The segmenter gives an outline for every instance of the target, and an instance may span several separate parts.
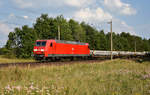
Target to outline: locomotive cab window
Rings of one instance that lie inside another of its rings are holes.
[[[41,42],[36,42],[36,46],[40,46]]]
[[[36,46],[46,46],[46,41],[41,41],[43,42],[39,41],[37,43],[36,41]]]
[[[50,43],[50,47],[54,46],[53,45],[53,43]]]
[[[41,46],[46,46],[46,41],[43,41],[41,44]]]

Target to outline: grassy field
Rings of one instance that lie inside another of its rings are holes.
[[[137,63],[133,61],[123,60],[116,59],[118,60],[110,61],[105,61],[100,63],[84,64],[63,65],[61,66],[51,66],[29,67],[17,67],[1,68],[0,71],[0,95],[150,95],[150,62]]]
[[[12,63],[25,62],[35,62],[35,60],[31,59],[21,59],[13,58],[9,58],[3,57],[1,54],[0,59],[0,64],[3,63]]]

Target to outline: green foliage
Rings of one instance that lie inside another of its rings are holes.
[[[0,55],[3,55],[9,52],[9,50],[5,48],[0,48]]]
[[[69,20],[69,25],[72,32],[73,39],[76,41],[86,42],[86,36],[85,32],[80,24],[72,19]]]
[[[17,29],[16,27],[14,32],[10,32],[8,36],[9,38],[6,45],[6,48],[16,55],[16,57],[21,58],[27,58],[31,56],[31,53],[33,49],[33,46],[37,38],[36,31],[35,33],[34,29],[30,28],[26,25],[21,28],[23,29],[18,28]]]
[[[16,55],[14,53],[14,49],[9,49],[2,47],[4,48],[0,48],[0,55],[3,55],[3,57],[8,58],[16,58]]]
[[[85,42],[90,44],[90,49],[99,50],[110,50],[110,33],[105,34],[103,30],[98,31],[98,30],[87,24],[85,22],[79,23],[76,21],[72,19],[71,19],[68,21],[61,15],[54,18],[50,17],[46,14],[42,14],[41,16],[37,18],[35,23],[33,24],[33,28],[31,28],[26,25],[21,28],[15,28],[14,31],[9,33],[8,38],[9,38],[5,47],[5,48],[10,52],[6,54],[13,54],[18,58],[26,58],[31,57],[31,55],[33,47],[35,40],[40,39],[58,39],[58,27],[60,27],[60,35],[61,40],[67,40],[76,41]],[[131,35],[128,33],[122,32],[121,34],[117,34],[113,33],[113,49],[117,51],[135,51],[135,44],[136,46],[136,50],[139,51],[150,51],[150,38],[149,40],[145,39],[143,39],[140,37]],[[0,52],[1,54],[1,50]]]
[[[56,35],[57,28],[56,27],[56,21],[55,23],[53,18],[49,18],[47,14],[42,14],[41,17],[37,18],[36,23],[34,25],[34,29],[36,32],[38,39],[54,39]]]

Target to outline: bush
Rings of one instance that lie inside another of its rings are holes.
[[[0,55],[4,55],[5,58],[16,58],[16,56],[13,51],[11,48],[11,50],[4,48],[0,48]]]
[[[10,52],[3,55],[5,56],[3,57],[8,58],[16,58],[16,55],[14,53]]]
[[[0,55],[4,55],[9,52],[11,51],[5,48],[0,48]]]

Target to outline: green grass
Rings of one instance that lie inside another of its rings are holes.
[[[105,61],[100,63],[84,64],[63,65],[61,66],[51,66],[29,67],[25,67],[27,68],[20,67],[16,67],[4,68],[0,69],[0,95],[2,94],[7,95],[57,95],[150,95],[150,62],[137,63],[133,61],[123,60],[116,59],[118,60],[110,61]]]
[[[7,58],[3,56],[0,56],[0,64],[3,63],[12,63],[25,62],[35,62],[35,60],[33,59],[23,59],[11,58]]]

